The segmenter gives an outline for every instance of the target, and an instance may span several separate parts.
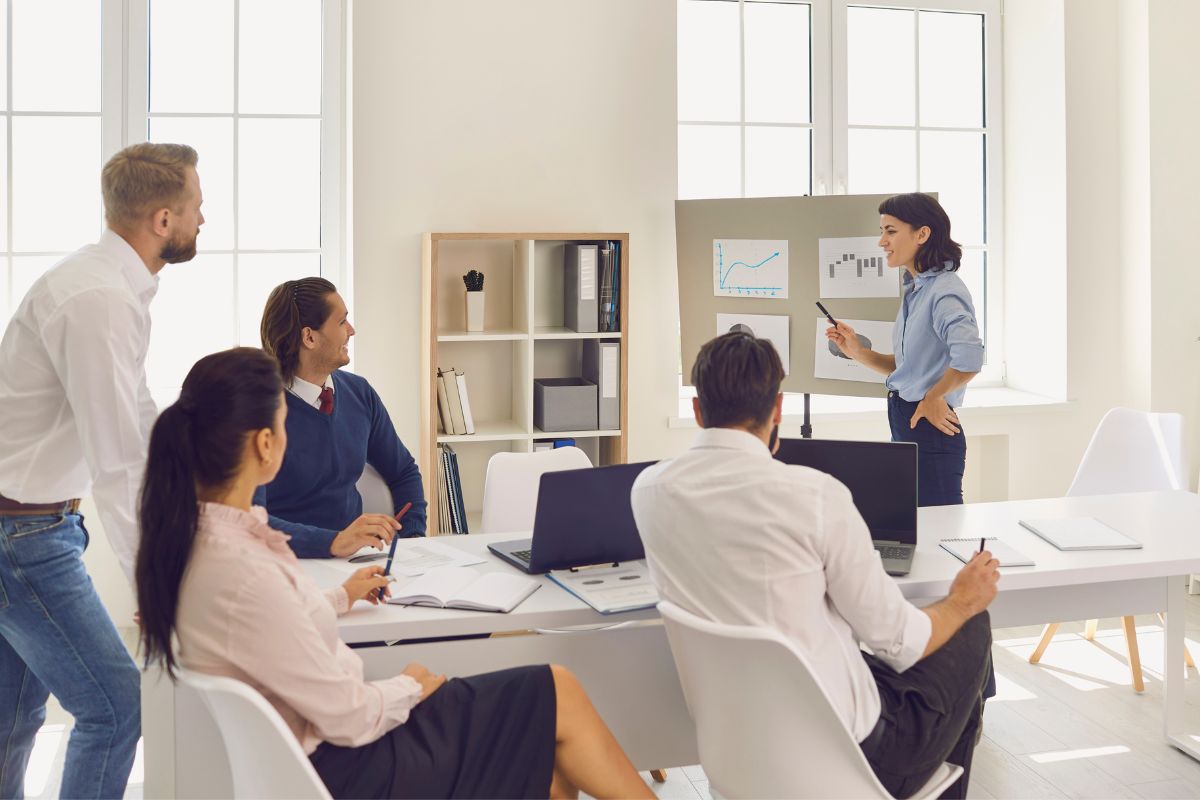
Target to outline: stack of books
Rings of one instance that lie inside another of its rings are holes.
[[[437,391],[440,429],[446,434],[453,435],[475,434],[475,428],[471,411],[464,372],[451,367],[445,370],[438,368]]]
[[[438,523],[438,534],[465,534],[469,533],[457,457],[451,446],[438,444],[437,475],[437,493],[439,506]]]
[[[600,266],[599,317],[598,322],[599,332],[620,332],[619,308],[620,288],[620,241],[605,241],[599,246]]]

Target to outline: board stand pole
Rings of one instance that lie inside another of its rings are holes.
[[[812,439],[812,429],[810,413],[810,393],[803,393],[803,416],[801,428],[801,436],[805,439]]]

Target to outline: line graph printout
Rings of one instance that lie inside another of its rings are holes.
[[[821,298],[899,297],[899,270],[887,267],[885,252],[879,248],[876,237],[842,237],[838,238],[819,238],[818,245],[819,290]]]
[[[714,296],[786,299],[788,295],[788,277],[789,273],[788,240],[713,239],[713,278]]]

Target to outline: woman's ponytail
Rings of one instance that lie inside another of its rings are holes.
[[[147,467],[142,487],[139,514],[141,537],[135,571],[141,629],[141,643],[146,665],[160,660],[173,677],[175,664],[171,641],[174,628],[181,580],[189,559],[196,532],[198,513],[191,412],[182,398],[162,412],[153,427],[148,448]]]

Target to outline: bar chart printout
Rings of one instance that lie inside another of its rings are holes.
[[[876,237],[856,237],[820,238],[818,244],[818,268],[820,280],[820,297],[827,298],[899,297],[899,270],[887,266],[885,253],[878,246]]]
[[[783,299],[788,297],[789,277],[788,240],[713,239],[713,281],[714,297],[741,297]]]

